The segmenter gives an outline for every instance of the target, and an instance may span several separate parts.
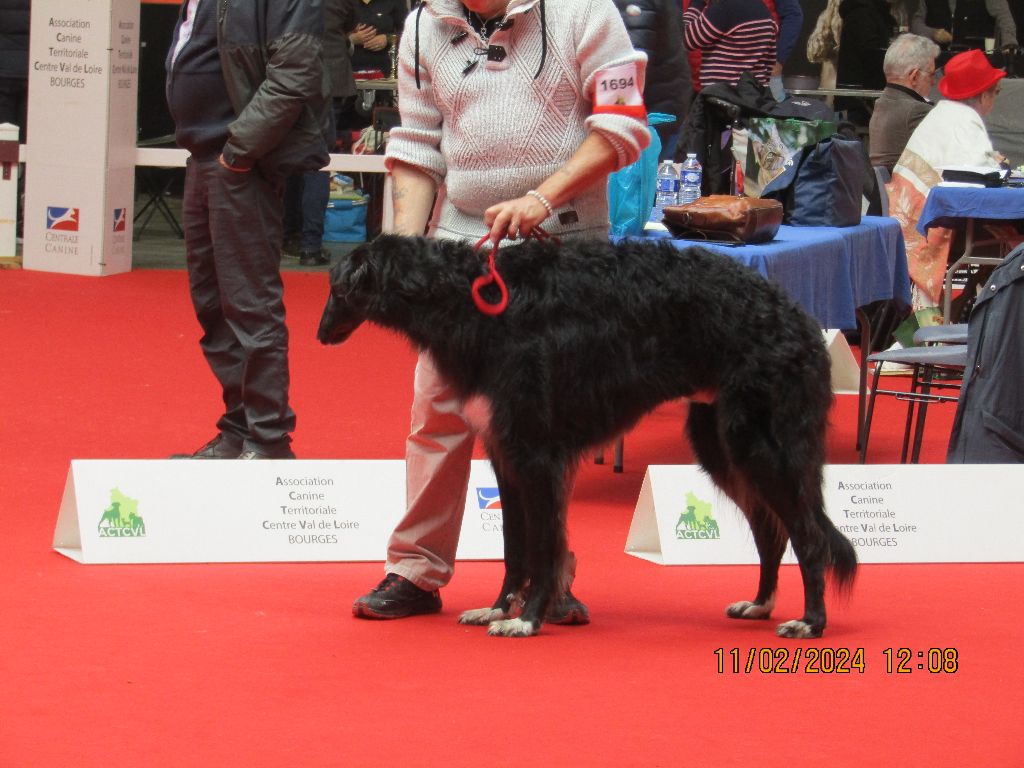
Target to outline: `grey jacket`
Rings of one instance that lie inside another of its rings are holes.
[[[330,82],[322,58],[323,6],[321,0],[218,0],[218,45],[223,74],[230,101],[237,117],[229,126],[230,136],[223,150],[224,159],[232,165],[257,165],[268,178],[281,179],[292,173],[319,169],[328,163],[327,147],[333,145],[330,127]]]
[[[1024,349],[1021,344],[1021,330],[1024,326],[1024,244],[1016,248],[992,274],[977,300],[969,321],[968,361],[947,454],[947,463],[1024,463],[1024,372]]]
[[[918,125],[934,106],[908,89],[894,84],[887,84],[881,96],[876,102],[869,123],[870,162],[874,166],[885,166],[891,171],[905,148],[910,137]]]

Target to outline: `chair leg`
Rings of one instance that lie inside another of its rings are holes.
[[[624,437],[620,436],[615,444],[614,451],[614,456],[613,471],[617,473],[622,473],[624,464]]]
[[[921,445],[923,438],[924,427],[928,402],[927,398],[922,400],[919,408],[914,440],[913,448],[911,456],[911,463],[919,463],[919,457]],[[935,371],[934,366],[927,366],[923,374],[921,390],[922,395],[928,395],[930,390]]]
[[[876,364],[872,382],[870,395],[868,397],[866,411],[862,424],[857,428],[860,432],[859,449],[860,447],[860,463],[864,464],[866,460],[866,456],[871,424],[882,364],[880,362]]]
[[[914,425],[915,397],[918,391],[921,372],[920,366],[915,365],[912,372],[908,403],[907,414],[901,452],[900,463],[906,463],[907,461],[910,443],[910,436]]]

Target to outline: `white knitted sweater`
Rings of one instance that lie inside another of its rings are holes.
[[[506,16],[513,24],[490,35],[490,45],[503,47],[508,56],[499,62],[474,52],[488,47],[468,23],[459,0],[427,0],[422,11],[412,11],[406,22],[399,49],[399,103],[402,124],[391,131],[385,158],[389,168],[396,159],[418,167],[443,186],[440,209],[434,213],[436,235],[473,241],[486,234],[482,215],[490,205],[521,196],[556,171],[577,150],[589,131],[597,131],[617,149],[619,168],[635,161],[650,139],[646,127],[637,119],[616,114],[591,114],[594,77],[599,71],[635,61],[641,92],[647,56],[633,50],[613,0],[545,0],[544,23],[547,44],[543,64],[539,0],[510,0]],[[584,232],[606,235],[608,224],[606,184],[596,184],[562,207],[542,225],[550,233]]]

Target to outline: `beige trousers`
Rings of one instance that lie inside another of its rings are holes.
[[[471,461],[475,438],[463,411],[463,403],[438,373],[429,354],[422,352],[416,365],[410,434],[406,443],[407,511],[389,539],[386,571],[403,576],[422,589],[435,590],[447,584],[452,575],[466,501]]]

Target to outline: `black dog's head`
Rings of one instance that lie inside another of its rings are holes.
[[[395,235],[381,235],[371,242],[360,246],[336,263],[330,271],[331,291],[318,329],[318,339],[325,344],[338,344],[343,342],[366,320],[407,333],[411,332],[419,311],[427,305],[443,303],[446,291],[457,285],[467,294],[469,284],[466,276],[453,269],[454,263],[468,259],[471,268],[479,269],[479,261],[472,254],[472,250],[463,245]]]

